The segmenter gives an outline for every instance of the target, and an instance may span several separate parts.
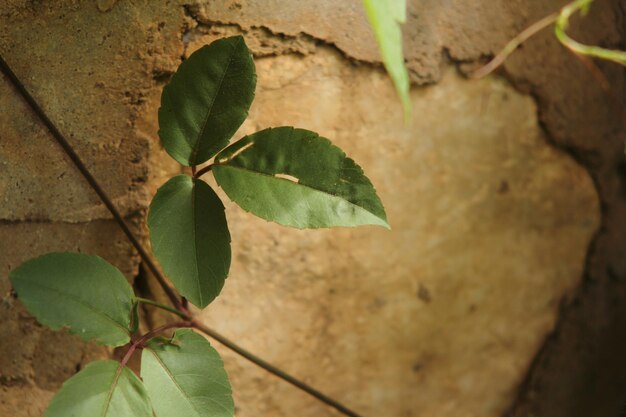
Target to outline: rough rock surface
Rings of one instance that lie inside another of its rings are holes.
[[[0,5],[0,51],[62,129],[127,216],[143,215],[149,196],[165,178],[180,169],[159,150],[156,115],[161,87],[184,56],[215,37],[243,32],[257,59],[259,83],[256,101],[240,135],[271,125],[292,124],[316,130],[339,144],[365,168],[385,201],[394,231],[365,229],[299,232],[251,218],[232,205],[227,207],[234,244],[234,265],[222,298],[204,313],[207,322],[239,342],[368,415],[501,416],[508,410],[514,417],[615,416],[623,400],[626,366],[619,354],[626,348],[624,235],[624,71],[612,65],[599,64],[614,92],[607,95],[581,63],[564,51],[548,32],[530,41],[505,64],[506,74],[523,95],[499,78],[471,83],[448,68],[452,62],[465,70],[493,52],[525,26],[558,8],[564,1],[411,1],[404,46],[413,83],[438,85],[413,88],[414,118],[410,126],[403,127],[397,101],[383,72],[358,0],[294,2],[285,0],[192,2],[112,0],[39,2],[11,0]],[[0,81],[0,280],[3,340],[24,340],[19,352],[3,341],[0,347],[0,415],[38,416],[59,383],[90,357],[105,354],[102,350],[41,329],[8,295],[7,272],[24,260],[46,251],[71,249],[100,254],[122,268],[129,278],[137,274],[137,259],[103,207],[4,79]],[[324,415],[332,412],[221,348],[233,381],[239,415]],[[622,43],[624,10],[617,1],[596,2],[588,19],[574,23],[571,31],[585,41],[614,47]],[[591,173],[591,177],[566,152],[570,152]],[[602,226],[586,252],[601,219]]]
[[[436,87],[413,91],[414,118],[410,127],[403,127],[395,95],[383,74],[366,69],[355,70],[332,50],[319,50],[315,55],[302,59],[291,55],[257,61],[260,86],[250,120],[243,132],[292,122],[330,137],[361,164],[379,190],[393,228],[392,232],[371,228],[323,231],[294,231],[253,218],[230,204],[228,209],[236,261],[222,297],[204,313],[207,322],[276,363],[351,404],[365,415],[423,416],[500,416],[508,407],[537,349],[554,325],[560,299],[574,289],[582,274],[587,245],[599,222],[598,202],[590,178],[571,158],[547,145],[537,123],[535,103],[496,78],[470,84],[450,70]],[[291,387],[262,382],[258,384],[244,372],[235,372],[235,396],[249,395],[252,386],[255,401],[239,400],[240,415],[253,415],[261,404],[269,408],[263,414],[314,416],[324,412],[313,404],[303,407],[301,399],[290,395]],[[278,398],[268,406],[264,398]]]

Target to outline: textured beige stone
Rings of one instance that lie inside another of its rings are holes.
[[[40,389],[35,387],[30,387],[18,386],[12,387],[3,385],[0,389],[0,415],[6,416],[41,417],[45,409],[45,406],[52,397],[55,392]]]
[[[107,13],[102,13],[93,1],[80,7],[73,1],[64,1],[47,4],[24,4],[23,9],[15,6],[15,14],[5,18],[0,24],[4,28],[0,36],[2,54],[51,118],[65,135],[123,213],[134,213],[146,206],[148,202],[143,185],[147,179],[148,139],[134,134],[134,121],[146,90],[154,86],[153,75],[176,68],[180,44],[178,37],[183,26],[181,9],[178,14],[170,12],[178,21],[167,26],[157,17],[169,9],[166,4],[146,8],[142,21],[136,18],[139,10],[127,1],[118,4]],[[0,219],[15,220],[44,220],[78,222],[111,217],[108,212],[39,121],[4,78],[0,78],[0,211]]]
[[[158,144],[156,118],[161,88],[182,57],[215,37],[243,32],[256,56],[259,75],[257,98],[239,136],[269,126],[291,124],[318,131],[333,140],[364,167],[385,202],[393,231],[371,228],[297,232],[256,219],[227,203],[233,239],[234,263],[222,297],[202,314],[205,320],[224,334],[368,416],[498,417],[511,403],[529,365],[556,320],[558,303],[580,282],[588,244],[600,221],[596,192],[585,170],[546,142],[533,100],[515,91],[501,79],[467,82],[443,65],[444,50],[457,59],[472,60],[496,48],[534,16],[545,16],[555,6],[542,1],[438,2],[434,0],[410,2],[407,58],[414,82],[431,82],[445,75],[440,85],[413,90],[414,119],[404,127],[399,105],[386,76],[380,70],[359,1],[216,1],[184,8],[182,2],[113,0],[40,2],[12,0],[0,12],[0,50],[73,142],[125,214],[142,212],[155,188],[180,168],[165,155]],[[73,340],[44,333],[7,294],[6,273],[25,259],[50,250],[80,250],[99,253],[117,264],[130,276],[136,274],[136,259],[112,221],[105,220],[109,215],[5,81],[0,79],[0,206],[1,334],[23,342],[19,354],[9,343],[0,343],[0,415],[36,416],[60,382],[95,351]],[[333,415],[317,402],[221,348],[234,384],[238,416]],[[600,98],[597,113],[580,114],[577,100],[567,100],[568,119],[556,117],[562,109],[557,81],[564,69],[537,72],[550,81],[549,126],[576,126],[574,117],[604,114]],[[615,128],[599,122],[579,125],[576,143],[593,142],[597,130]],[[612,167],[605,177],[619,186]],[[579,72],[567,70],[568,77],[580,78]],[[59,357],[65,343],[69,354]]]
[[[385,203],[393,231],[369,228],[298,232],[256,219],[229,204],[227,211],[232,234],[235,263],[222,296],[203,313],[207,322],[270,360],[369,415],[438,416],[499,416],[505,410],[540,344],[554,324],[560,300],[577,285],[583,270],[586,248],[600,221],[597,198],[590,177],[569,157],[547,144],[539,127],[534,102],[497,79],[474,82],[464,81],[451,70],[437,87],[413,91],[413,121],[404,127],[399,106],[387,79],[377,71],[352,67],[334,51],[321,48],[316,54],[303,58],[288,56],[256,60],[259,77],[257,97],[241,134],[270,126],[291,124],[317,131],[330,138],[363,166]],[[267,415],[320,415],[321,407],[292,395],[292,389],[239,365],[233,375],[241,416],[257,414],[262,403]],[[227,366],[235,360],[229,353]]]

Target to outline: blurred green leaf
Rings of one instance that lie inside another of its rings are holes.
[[[407,70],[405,65],[402,47],[402,39],[401,24],[405,22],[406,18],[406,0],[363,0],[368,18],[373,29],[378,44],[380,49],[383,62],[394,84],[403,105],[405,120],[410,119],[411,107],[409,92],[410,85]]]
[[[295,228],[317,228],[339,226],[356,226],[370,224],[389,228],[383,206],[372,185],[359,166],[328,140],[311,131],[289,127],[281,127],[261,131],[240,140],[218,154],[213,171],[217,181],[231,199],[244,209],[262,218]]]
[[[159,112],[159,135],[166,150],[176,161],[187,166],[194,166],[203,163],[228,144],[229,140],[246,118],[254,96],[256,77],[252,56],[241,35],[217,40],[195,52],[179,66],[178,70],[163,90]]]
[[[153,250],[161,265],[180,293],[201,309],[209,304],[221,291],[228,273],[231,260],[230,237],[222,203],[211,187],[201,180],[184,175],[180,175],[171,179],[159,189],[150,206],[148,223]]]
[[[99,257],[75,253],[52,253],[27,261],[10,273],[11,283],[19,298],[29,311],[38,321],[54,330],[67,326],[70,333],[76,334],[88,341],[94,339],[100,343],[112,346],[122,346],[130,340],[131,311],[135,302],[132,289],[120,271]]]

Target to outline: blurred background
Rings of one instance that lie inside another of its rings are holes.
[[[405,121],[400,101],[381,61],[378,47],[360,0],[210,0],[204,1],[148,0],[3,0],[0,5],[0,53],[60,128],[136,230],[146,241],[145,212],[155,190],[181,168],[164,153],[158,139],[157,113],[162,89],[183,58],[219,37],[242,34],[255,57],[259,82],[249,117],[234,138],[268,127],[290,125],[313,130],[332,140],[363,167],[384,202],[392,229],[371,228],[298,231],[263,221],[228,203],[226,209],[233,242],[233,265],[223,293],[201,316],[208,325],[259,355],[368,417],[619,417],[626,409],[626,165],[624,161],[626,72],[620,65],[598,61],[594,70],[563,48],[548,28],[523,44],[495,74],[476,81],[466,77],[522,30],[568,2],[553,0],[410,0],[402,36],[410,84],[411,118]],[[40,327],[9,293],[8,272],[27,259],[51,251],[71,250],[100,255],[121,268],[139,292],[162,297],[114,220],[4,76],[0,79],[0,416],[38,417],[60,384],[90,360],[116,353]],[[225,359],[239,417],[334,416],[338,413],[214,343]],[[624,49],[626,5],[622,0],[596,0],[586,18],[573,18],[569,32],[578,40],[607,47]],[[147,324],[164,319],[147,313]]]

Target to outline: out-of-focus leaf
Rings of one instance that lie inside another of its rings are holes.
[[[409,94],[410,85],[407,70],[405,65],[402,47],[402,39],[401,24],[405,22],[406,18],[406,0],[363,0],[368,18],[375,34],[376,39],[380,49],[383,62],[395,86],[397,92],[401,100],[404,111],[405,120],[409,120],[411,109],[411,104]]]

